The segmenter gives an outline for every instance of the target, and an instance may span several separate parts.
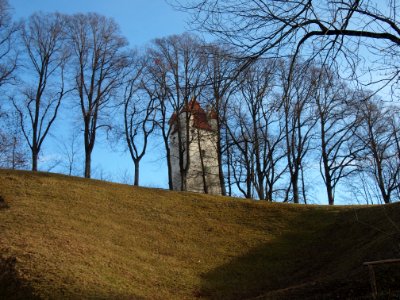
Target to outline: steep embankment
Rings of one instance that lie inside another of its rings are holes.
[[[278,298],[361,297],[370,293],[368,274],[362,265],[363,261],[399,257],[399,240],[400,208],[399,204],[376,207],[342,207],[302,206],[253,202],[222,197],[141,188],[56,175],[25,172],[0,171],[0,298],[105,298],[132,299],[143,298],[160,299],[223,298],[229,299],[258,298]],[[392,293],[399,276],[393,267],[376,269],[379,292]]]

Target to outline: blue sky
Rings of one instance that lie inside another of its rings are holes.
[[[141,47],[153,39],[170,35],[182,33],[188,29],[185,22],[186,17],[184,13],[176,11],[163,0],[9,0],[9,4],[13,7],[15,19],[25,18],[38,11],[47,12],[58,12],[70,14],[81,12],[95,12],[112,18],[120,25],[122,33],[133,47]],[[109,179],[120,182],[126,174],[133,179],[133,165],[129,156],[118,149],[110,149],[110,143],[105,138],[103,133],[100,132],[93,152],[92,167],[93,177]],[[167,175],[163,149],[162,145],[154,143],[149,146],[147,154],[143,159],[141,166],[141,173],[140,184],[147,186],[167,188]],[[60,149],[60,141],[67,141],[73,128],[81,123],[79,116],[72,118],[68,115],[61,114],[53,130],[53,137],[49,137],[42,151],[41,160],[42,171],[49,167],[47,163],[62,155]],[[54,171],[61,171],[55,167]],[[82,171],[78,172],[81,176]]]
[[[80,12],[96,12],[103,15],[114,18],[120,26],[123,34],[125,35],[133,46],[139,46],[144,44],[154,38],[161,37],[173,34],[178,34],[184,32],[187,28],[185,22],[186,16],[184,13],[176,11],[164,0],[9,0],[10,5],[14,8],[15,17],[26,17],[37,11],[50,12],[60,12],[70,14]]]

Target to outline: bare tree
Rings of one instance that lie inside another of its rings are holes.
[[[173,188],[172,170],[171,159],[171,152],[169,142],[169,140],[172,128],[169,124],[170,117],[173,113],[168,101],[169,90],[169,86],[167,82],[168,74],[168,70],[166,66],[159,57],[159,53],[149,48],[147,52],[148,63],[147,63],[145,71],[143,88],[145,89],[149,97],[154,97],[155,100],[156,114],[154,122],[161,136],[164,145],[166,161],[167,161],[168,182],[168,186],[171,191]]]
[[[394,99],[398,98],[398,89],[400,30],[398,23],[399,5],[397,1],[357,0],[322,1],[300,0],[257,1],[221,0],[170,0],[179,7],[191,13],[192,19],[190,23],[193,27],[213,34],[226,43],[241,49],[240,55],[246,62],[240,71],[260,58],[292,57],[282,82],[283,91],[282,96],[283,110],[286,114],[285,121],[287,125],[286,136],[287,147],[289,172],[291,178],[288,193],[292,193],[294,202],[298,201],[296,181],[301,180],[304,198],[304,165],[299,163],[309,151],[312,120],[306,121],[302,112],[301,118],[295,117],[294,111],[301,112],[306,108],[307,115],[311,115],[313,108],[308,104],[291,105],[295,95],[299,90],[297,85],[299,81],[298,61],[316,65],[323,69],[333,67],[338,68],[340,77],[350,79],[349,85],[366,85],[376,93],[382,91]],[[334,202],[334,190],[339,181],[354,170],[355,154],[358,150],[349,150],[349,132],[345,122],[354,121],[355,116],[343,115],[337,124],[332,125],[334,114],[327,113],[331,104],[321,97],[314,116],[318,116],[321,142],[321,173],[325,182],[330,203]],[[318,90],[317,84],[327,84],[323,81],[314,81],[308,97]],[[290,111],[290,107],[296,108]]]
[[[398,119],[398,108],[390,106],[386,107],[376,98],[367,97],[360,101],[357,108],[360,125],[352,132],[357,142],[366,149],[359,155],[359,159],[361,166],[361,171],[371,177],[379,193],[379,198],[385,203],[393,202],[392,195],[398,191],[400,182],[399,180],[400,172],[399,136],[400,129]]]
[[[223,157],[226,147],[224,144],[223,139],[227,115],[227,110],[229,99],[235,90],[234,86],[237,82],[235,79],[237,64],[236,60],[233,57],[233,50],[222,46],[217,43],[206,44],[204,50],[207,56],[206,71],[205,69],[206,79],[206,88],[205,93],[209,92],[210,102],[212,108],[216,115],[217,124],[216,129],[217,141],[216,146],[219,171],[219,178],[222,194],[225,195],[226,193],[225,181],[223,167]]]
[[[124,134],[126,143],[132,160],[134,164],[134,185],[139,186],[140,162],[146,152],[149,137],[156,125],[154,121],[155,107],[154,108],[155,103],[154,96],[150,93],[148,89],[144,88],[145,84],[142,79],[142,73],[145,66],[145,62],[143,58],[137,58],[132,61],[132,66],[128,79],[125,83],[123,108],[124,110]]]
[[[0,87],[7,83],[13,82],[15,75],[15,71],[17,67],[18,63],[18,50],[16,46],[17,45],[16,41],[19,28],[19,24],[15,24],[12,20],[11,15],[11,9],[9,5],[7,0],[0,0]]]
[[[252,133],[250,130],[251,123],[248,116],[248,113],[236,103],[230,110],[230,119],[227,123],[227,131],[229,135],[226,142],[229,149],[228,152],[229,174],[232,174],[232,179],[229,180],[230,184],[234,184],[242,195],[246,198],[253,198],[254,192],[253,190],[254,174],[253,152],[254,154],[252,139]]]
[[[21,146],[21,140],[19,140],[17,135],[10,136],[9,132],[6,133],[2,132],[0,134],[0,167],[5,168],[13,169],[13,170],[17,169],[24,168],[27,164],[26,156],[22,147]]]
[[[84,136],[85,164],[84,175],[87,179],[91,177],[91,155],[95,145],[97,130],[103,127],[110,127],[107,123],[102,123],[102,118],[106,111],[111,105],[117,90],[121,85],[127,64],[127,55],[125,49],[127,42],[125,38],[121,35],[118,25],[111,19],[92,13],[87,14],[78,14],[74,15],[69,18],[68,27],[69,47],[71,47],[73,54],[72,64],[74,69],[75,87],[79,101],[80,108],[82,115],[84,127],[83,132]]]
[[[393,194],[392,198],[397,201],[400,201],[400,145],[400,120],[399,116],[400,112],[398,108],[392,106],[393,111],[392,113],[392,117],[389,119],[390,125],[389,129],[392,133],[394,142],[393,149],[395,155],[392,159],[395,165],[392,165],[392,168],[398,171],[393,171],[395,179],[398,183],[397,186],[394,191]]]
[[[237,157],[231,163],[235,183],[245,197],[253,197],[253,189],[258,199],[272,201],[277,192],[276,183],[282,177],[285,167],[277,168],[286,154],[283,148],[284,131],[279,122],[280,118],[280,112],[274,98],[273,91],[277,75],[276,60],[259,60],[243,72],[238,78],[239,84],[235,99],[234,119],[227,124],[231,142],[230,151]],[[246,184],[244,188],[241,183]]]
[[[190,23],[194,27],[210,32],[229,43],[241,48],[245,56],[254,58],[267,55],[271,57],[292,55],[294,62],[300,54],[305,59],[317,59],[323,65],[338,61],[344,67],[342,75],[355,75],[359,81],[365,79],[365,83],[375,83],[379,82],[384,85],[396,82],[399,67],[397,58],[399,54],[400,36],[400,28],[397,21],[399,9],[397,1],[351,0],[332,1],[290,0],[266,1],[252,0],[248,1],[234,0],[177,0],[173,1],[179,8],[190,12],[193,18]],[[367,76],[361,76],[371,72],[378,72],[381,76],[375,81]]]
[[[0,0],[0,88],[3,88],[9,84],[15,84],[16,80],[16,72],[19,60],[18,53],[18,35],[20,28],[20,24],[13,22],[11,13],[12,9],[7,0]],[[0,101],[0,120],[2,127],[0,130],[0,163],[1,167],[16,169],[27,167],[27,161],[26,150],[23,144],[24,139],[19,128],[18,120],[18,116],[14,114],[9,110],[3,112],[3,103]],[[3,96],[8,90],[2,90]]]
[[[187,173],[190,167],[190,158],[189,147],[192,142],[190,133],[191,105],[189,102],[199,96],[202,89],[204,80],[203,76],[203,72],[205,64],[205,56],[202,50],[203,42],[193,35],[183,34],[183,35],[154,40],[152,47],[149,53],[152,59],[157,66],[153,69],[162,73],[162,82],[153,80],[159,90],[158,95],[162,96],[160,104],[162,119],[159,124],[166,126],[165,114],[168,108],[173,114],[172,122],[169,122],[168,126],[177,132],[178,153],[181,190],[186,190]],[[171,135],[171,129],[166,130],[164,127],[163,134]],[[165,144],[169,141],[164,136]]]
[[[287,162],[290,179],[290,183],[287,189],[285,201],[292,201],[295,203],[300,203],[301,195],[305,204],[306,202],[306,193],[304,177],[304,166],[305,158],[311,148],[311,139],[316,121],[313,111],[313,105],[311,99],[316,87],[315,81],[307,63],[293,65],[283,61],[280,68],[281,72],[282,98],[281,107],[283,114],[282,120],[286,145],[286,150]],[[294,74],[290,81],[286,81],[290,73]]]
[[[2,127],[8,130],[0,130],[0,168],[19,169],[24,169],[28,167],[29,163],[29,158],[27,154],[28,152],[25,145],[24,140],[18,121],[18,117],[10,112],[7,114],[4,113],[0,115],[0,120]]]
[[[79,134],[77,131],[73,131],[71,135],[65,141],[64,139],[59,141],[60,145],[59,148],[61,152],[62,157],[61,162],[64,168],[69,176],[78,175],[77,168],[78,170],[77,166],[81,159],[80,155],[80,151],[78,138]]]
[[[24,85],[21,95],[13,98],[14,107],[18,113],[21,127],[24,136],[31,150],[32,158],[32,170],[37,172],[38,166],[38,158],[43,144],[57,116],[62,100],[68,91],[65,85],[65,70],[69,54],[65,42],[65,18],[59,14],[34,14],[24,24],[21,33],[21,37],[23,48],[26,58],[24,66],[29,74]],[[33,85],[28,83],[34,81]]]
[[[315,78],[318,82],[316,92],[312,97],[315,102],[316,114],[318,121],[318,125],[317,133],[320,152],[320,172],[325,185],[329,205],[333,205],[335,198],[335,190],[339,182],[344,178],[348,177],[359,168],[357,166],[358,153],[363,150],[363,147],[359,147],[353,141],[353,131],[357,128],[359,121],[348,103],[354,100],[355,95],[332,71],[317,69],[313,71]]]

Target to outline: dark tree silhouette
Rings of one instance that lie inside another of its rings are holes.
[[[189,24],[197,29],[209,32],[228,43],[236,46],[242,50],[242,56],[254,59],[261,56],[278,57],[291,55],[294,62],[300,54],[303,60],[313,60],[322,65],[337,63],[343,67],[342,76],[350,76],[367,84],[380,83],[380,87],[390,84],[393,88],[397,81],[397,76],[399,69],[398,61],[400,40],[400,29],[398,22],[399,5],[397,1],[389,0],[384,1],[370,0],[340,0],[336,1],[328,0],[319,1],[305,0],[269,0],[265,1],[253,0],[246,1],[236,0],[171,0],[175,5],[191,14],[192,18]],[[364,76],[371,73],[378,74],[380,76]]]
[[[11,9],[9,5],[7,0],[0,0],[0,87],[7,83],[12,83],[15,78],[15,72],[17,68],[18,62],[18,52],[16,40],[17,40],[17,34],[19,30],[19,24],[13,23],[11,16]]]
[[[400,165],[399,138],[400,126],[398,116],[398,108],[395,106],[383,106],[380,99],[375,97],[365,97],[364,94],[356,108],[359,125],[353,132],[353,137],[358,144],[365,150],[358,155],[360,167],[360,171],[371,178],[378,192],[378,198],[385,203],[393,202],[393,194],[398,195],[397,193],[400,186]],[[373,189],[369,192],[373,193]]]
[[[23,24],[21,32],[22,47],[25,60],[24,63],[25,70],[33,77],[26,80],[21,91],[21,96],[17,96],[13,98],[14,107],[18,113],[21,127],[24,136],[31,150],[32,158],[32,171],[38,171],[38,157],[43,144],[57,116],[62,100],[69,91],[66,87],[65,82],[65,70],[69,55],[65,41],[65,17],[59,14],[34,14]]]
[[[91,177],[91,155],[95,145],[97,130],[103,127],[109,127],[109,124],[102,122],[102,118],[108,108],[109,108],[117,90],[121,85],[128,62],[126,50],[127,43],[126,39],[121,35],[119,27],[113,20],[93,13],[88,14],[77,14],[70,17],[68,21],[68,36],[73,58],[72,63],[76,90],[82,115],[84,126],[85,167],[84,171],[84,175],[87,179]]]
[[[146,66],[145,58],[132,54],[131,66],[129,69],[128,81],[124,82],[124,101],[123,105],[124,127],[124,135],[128,150],[134,165],[134,185],[139,186],[140,162],[146,153],[149,137],[156,125],[154,120],[155,110],[155,99],[153,95],[149,93],[145,86],[146,84],[143,80],[143,72]]]
[[[180,190],[186,190],[187,173],[190,167],[190,159],[189,146],[193,141],[189,138],[190,134],[189,129],[190,129],[189,122],[191,115],[189,106],[189,102],[193,99],[199,96],[204,86],[204,80],[203,75],[205,67],[205,56],[202,48],[204,44],[198,37],[186,33],[181,35],[176,35],[165,38],[154,40],[148,52],[149,57],[153,64],[151,67],[152,83],[152,93],[158,97],[158,104],[155,105],[159,108],[160,117],[158,124],[161,128],[166,149],[170,156],[169,139],[172,130],[177,130],[177,135],[180,181],[181,183]],[[170,189],[172,185],[172,180],[170,171],[170,158],[168,158],[169,176]],[[173,123],[169,123],[170,117],[175,113],[175,119]]]

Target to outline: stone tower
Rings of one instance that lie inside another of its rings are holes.
[[[217,137],[216,133],[217,127],[217,114],[212,110],[205,111],[199,104],[196,99],[192,99],[187,106],[181,109],[179,114],[174,113],[170,120],[171,131],[170,140],[170,154],[172,173],[173,189],[213,194],[221,194],[221,190],[219,176],[219,172],[217,152]]]

